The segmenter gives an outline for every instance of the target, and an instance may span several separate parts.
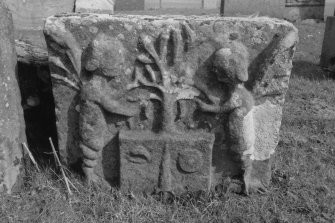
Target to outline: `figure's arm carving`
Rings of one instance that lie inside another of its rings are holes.
[[[202,111],[207,112],[216,113],[220,113],[220,106],[217,104],[208,104],[197,98],[194,98],[194,99],[197,103],[201,109]]]
[[[98,104],[103,107],[103,109],[111,113],[127,116],[131,117],[132,116],[136,115],[138,112],[136,108],[130,105],[129,106],[122,104],[119,102],[115,100],[112,100],[108,98],[103,96],[104,97],[101,97],[99,101],[97,101]]]
[[[213,104],[208,104],[204,102],[198,98],[195,98],[195,100],[201,109],[202,111],[216,113],[224,113],[229,112],[237,108],[242,106],[242,101],[239,97],[238,95],[233,95],[230,99],[223,104],[221,105],[219,105],[219,101],[214,97],[212,96],[208,96],[209,100],[210,98]]]

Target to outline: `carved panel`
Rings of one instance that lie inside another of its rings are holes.
[[[179,135],[177,134],[167,134],[157,135],[151,132],[125,131],[121,131],[120,136],[120,162],[120,185],[123,190],[140,192],[144,191],[149,193],[158,192],[171,192],[176,195],[186,191],[205,190],[209,190],[211,185],[211,171],[212,149],[214,138],[213,134],[203,133],[191,133]]]
[[[288,85],[292,58],[297,38],[296,30],[291,24],[270,19],[260,18],[255,19],[204,17],[159,17],[137,16],[76,15],[51,16],[46,22],[45,33],[49,51],[49,57],[58,122],[60,153],[69,165],[80,161],[87,179],[91,182],[100,182],[110,185],[120,186],[122,190],[153,192],[169,192],[177,194],[190,190],[207,190],[224,176],[235,176],[244,172],[244,180],[247,192],[261,188],[263,179],[255,178],[253,160],[267,160],[273,152],[277,143],[279,123],[272,120],[281,120],[281,110]]]

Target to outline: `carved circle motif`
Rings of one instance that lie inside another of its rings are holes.
[[[201,152],[197,150],[193,149],[185,149],[185,150],[179,153],[178,160],[178,164],[180,168],[184,171],[188,173],[192,173],[196,172],[202,167],[203,163],[203,157]]]

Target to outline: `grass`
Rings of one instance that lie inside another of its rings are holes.
[[[87,187],[77,175],[71,175],[70,179],[78,190],[71,198],[67,198],[64,182],[59,178],[60,174],[54,172],[52,168],[44,168],[41,173],[31,170],[23,191],[10,195],[0,195],[0,222],[106,222],[181,222],[185,223],[202,222],[267,222],[271,223],[292,222],[335,222],[335,90],[335,82],[331,75],[317,66],[319,59],[324,23],[311,25],[296,24],[300,32],[301,42],[297,49],[291,81],[285,104],[281,130],[281,139],[277,148],[272,169],[272,180],[269,193],[265,195],[254,195],[247,197],[231,193],[218,193],[186,195],[170,203],[165,203],[151,197],[138,196],[122,194],[118,191],[107,192],[100,188]]]

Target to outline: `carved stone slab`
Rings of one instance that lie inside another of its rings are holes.
[[[121,185],[134,190],[151,190],[159,184],[159,166],[166,157],[175,162],[179,153],[202,138],[207,139],[196,144],[192,149],[206,151],[204,157],[210,157],[208,153],[212,149],[212,179],[202,178],[201,174],[208,173],[209,162],[204,162],[204,172],[189,180],[171,179],[181,173],[173,172],[174,164],[169,164],[172,171],[169,190],[178,193],[180,187],[185,189],[190,182],[197,182],[194,189],[208,188],[209,181],[214,185],[223,177],[243,174],[247,192],[256,189],[269,182],[270,164],[268,160],[275,150],[278,140],[283,105],[292,66],[292,59],[298,37],[296,28],[291,24],[281,20],[266,18],[238,18],[166,16],[167,17],[83,14],[69,14],[47,18],[45,28],[56,108],[60,155],[67,164],[82,163],[84,172],[89,181],[104,181],[111,185],[118,185],[121,175]],[[141,164],[139,170],[126,156],[138,152],[144,152],[140,157],[149,160],[146,156],[151,156],[152,163]],[[137,187],[131,179],[140,170],[143,175],[142,186]],[[131,143],[142,147],[136,151],[132,151]],[[197,154],[188,153],[184,159],[190,159]],[[215,141],[211,149],[210,138],[215,136]],[[189,136],[203,134],[196,140]]]
[[[21,143],[25,143],[25,127],[23,117],[23,113],[21,105],[21,97],[16,75],[17,60],[15,51],[13,23],[9,10],[1,0],[0,3],[0,83],[0,192],[11,192],[15,185],[19,185],[22,172],[22,147]]]
[[[151,193],[159,191],[166,191],[178,194],[188,191],[205,190],[209,190],[211,185],[211,175],[212,147],[214,142],[214,138],[212,134],[204,133],[166,134],[159,135],[148,131],[138,132],[140,131],[120,131],[120,188],[125,191],[146,192]]]

